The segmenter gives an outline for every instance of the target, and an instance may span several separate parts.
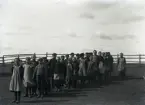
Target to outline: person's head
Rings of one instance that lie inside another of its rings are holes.
[[[102,55],[101,51],[99,51],[98,54],[100,57]]]
[[[52,57],[56,59],[57,55],[58,54],[54,53],[53,52]]]
[[[43,59],[41,58],[38,60],[39,64],[42,64],[43,63]]]
[[[46,63],[47,62],[47,58],[45,57],[43,57],[43,63]]]
[[[27,64],[30,63],[31,59],[32,58],[28,57],[27,56],[26,61]]]
[[[63,56],[61,56],[61,60],[64,60],[66,58]]]
[[[69,54],[66,54],[66,59],[70,58],[69,57]]]
[[[69,65],[71,63],[71,59],[69,57],[68,62]]]
[[[78,52],[76,55],[77,59],[81,56],[80,55]]]
[[[73,57],[74,57],[74,53],[71,53],[70,56]]]
[[[15,58],[14,61],[15,65],[18,65],[16,66],[20,65],[20,61],[19,58]]]
[[[91,55],[89,58],[90,62],[91,61],[93,60],[93,56]]]
[[[120,53],[120,57],[122,58],[123,57],[123,53]]]
[[[76,58],[74,56],[72,60],[74,63],[76,60]]]
[[[97,55],[97,51],[95,49],[93,52],[93,55]]]
[[[81,53],[80,56],[80,58],[84,58],[84,53]]]
[[[57,62],[60,62],[61,60],[61,58],[59,57],[57,57]]]

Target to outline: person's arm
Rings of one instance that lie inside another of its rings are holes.
[[[124,58],[124,62],[126,66],[126,58]]]
[[[119,63],[119,57],[117,60],[117,67]]]
[[[33,77],[34,80],[36,75],[37,69],[37,65],[34,70]]]

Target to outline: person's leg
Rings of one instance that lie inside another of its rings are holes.
[[[38,99],[41,95],[41,80],[40,76],[36,76],[37,80],[37,84],[38,96],[37,95]]]
[[[21,92],[20,91],[15,93],[17,93],[17,99],[16,103],[20,103]]]
[[[28,97],[28,91],[29,91],[28,87],[25,87],[25,93],[24,97]]]
[[[32,97],[31,92],[31,87],[29,87],[28,90],[29,98],[31,98]]]
[[[14,100],[11,102],[14,103],[17,101],[17,92],[14,92]]]

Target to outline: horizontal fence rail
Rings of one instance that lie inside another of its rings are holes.
[[[14,61],[14,59],[18,57],[23,61],[25,61],[26,57],[32,57],[34,54],[14,54],[10,55],[3,55],[3,57],[0,57],[0,64],[10,63]],[[145,64],[145,55],[139,55],[141,54],[137,55],[124,55],[125,59],[126,57],[126,62],[129,63],[144,64]],[[36,55],[36,59],[38,59],[42,57],[47,57],[47,59],[51,59],[52,55],[52,54],[47,53],[45,54],[35,54]],[[118,62],[117,61],[118,56],[119,57],[118,53],[117,55],[112,55],[114,59],[114,63]],[[65,55],[67,54],[57,54],[57,56]]]

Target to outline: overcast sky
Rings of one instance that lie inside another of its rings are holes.
[[[145,47],[142,46],[145,45],[145,0],[7,0],[0,0],[0,54],[23,53],[30,53],[37,52],[35,53],[55,52],[59,53],[76,52],[92,51],[93,49],[112,52],[114,54],[121,52],[128,54],[145,53]]]

